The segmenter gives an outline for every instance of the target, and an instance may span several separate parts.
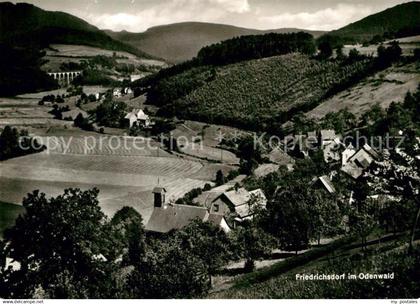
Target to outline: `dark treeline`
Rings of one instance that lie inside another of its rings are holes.
[[[344,35],[328,34],[322,36],[317,39],[316,42],[319,46],[322,43],[327,42],[331,43],[334,48],[342,46],[345,44],[352,44],[363,43],[363,45],[376,44],[389,40],[407,37],[419,35],[420,33],[420,26],[412,26],[410,27],[405,27],[400,29],[396,31],[388,31],[382,34],[378,34],[369,39],[359,39],[353,36]]]
[[[197,57],[200,63],[206,65],[225,65],[247,60],[263,58],[295,52],[299,52],[304,54],[311,55],[315,53],[315,46],[313,36],[307,33],[301,32],[297,33],[282,34],[272,33],[262,35],[253,35],[238,37],[205,47],[200,50]]]
[[[40,152],[46,149],[46,147],[37,142],[36,139],[31,138],[26,130],[19,131],[15,128],[9,127],[11,126],[6,126],[3,130],[0,135],[0,161],[33,153]]]
[[[42,56],[45,54],[37,49],[24,49],[16,48],[0,43],[0,96],[12,96],[17,94],[42,90],[49,90],[57,87],[57,83],[44,72],[39,69],[42,62]]]

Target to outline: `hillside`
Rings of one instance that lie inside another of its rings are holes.
[[[278,33],[286,33],[304,31],[309,33],[316,37],[320,36],[324,32],[318,31],[308,31],[297,29],[281,29],[264,31],[237,27],[228,25],[196,22],[181,23],[166,25],[151,28],[143,33],[117,32],[107,31],[108,34],[115,39],[129,44],[149,54],[152,54],[157,57],[165,59],[171,62],[180,62],[188,60],[194,57],[202,47],[238,36],[247,35],[257,35],[271,32]]]
[[[392,102],[403,102],[405,96],[408,91],[415,92],[420,82],[420,66],[415,63],[410,63],[406,64],[400,64],[392,66],[369,77],[346,90],[339,93],[326,100],[321,104],[306,114],[309,117],[318,120],[332,111],[337,112],[346,109],[357,117],[360,117],[370,109],[373,105],[378,104],[384,109],[388,108]]]
[[[40,48],[45,47],[52,43],[88,45],[105,49],[126,51],[142,57],[152,57],[140,51],[134,47],[113,39],[99,29],[80,19],[67,13],[47,11],[41,9],[33,5],[24,3],[13,4],[8,2],[0,3],[0,42],[15,46],[33,47]]]
[[[412,2],[404,3],[369,16],[361,20],[357,21],[337,30],[329,32],[327,35],[337,37],[345,44],[359,42],[359,43],[369,41],[374,37],[378,35],[386,38],[403,37],[416,35],[420,34],[420,1],[414,1]]]
[[[418,268],[420,264],[420,253],[418,249],[413,254],[408,254],[403,235],[392,236],[388,235],[379,239],[373,238],[368,242],[368,248],[363,250],[360,243],[343,239],[322,247],[313,249],[303,254],[282,261],[253,273],[247,274],[228,280],[230,288],[223,290],[215,290],[208,298],[220,299],[320,299],[401,298],[417,297],[420,293],[418,282]],[[305,275],[315,274],[336,275],[345,274],[344,279],[322,280],[296,280],[296,274]],[[389,274],[394,273],[394,280],[384,279],[367,280],[361,278],[359,274]],[[350,279],[347,274],[356,275],[356,279]]]
[[[295,53],[276,57],[247,61],[222,67],[215,67],[211,68],[199,67],[171,77],[160,82],[157,87],[161,94],[175,94],[179,92],[182,97],[168,104],[161,109],[162,114],[173,115],[188,119],[200,120],[213,123],[232,125],[249,129],[259,129],[276,128],[280,122],[285,122],[298,111],[307,110],[317,105],[327,93],[337,85],[347,81],[353,76],[360,73],[368,66],[366,61],[360,61],[350,64],[342,64],[335,62],[321,62],[300,54]]]

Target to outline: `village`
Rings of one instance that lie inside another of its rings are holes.
[[[388,149],[374,150],[365,139],[355,144],[332,129],[322,129],[297,135],[292,134],[285,136],[281,146],[271,147],[267,152],[268,162],[260,164],[248,174],[237,173],[233,179],[222,177],[222,182],[208,183],[203,189],[197,188],[185,193],[190,198],[188,203],[176,204],[177,200],[182,202],[182,196],[175,196],[163,185],[156,184],[147,197],[154,202],[146,203],[154,206],[144,228],[152,233],[167,233],[184,227],[196,219],[214,224],[227,233],[242,223],[253,218],[254,210],[265,209],[268,201],[266,194],[259,188],[248,191],[244,186],[244,181],[252,175],[261,179],[277,171],[281,166],[285,166],[289,172],[294,170],[295,159],[309,159],[317,151],[321,152],[323,162],[331,168],[325,175],[313,176],[309,186],[320,188],[332,195],[336,194],[334,180],[340,171],[353,180],[375,176],[378,171],[391,166]],[[97,118],[93,109],[109,101],[115,105],[133,99],[133,90],[129,87],[114,88],[107,91],[94,91],[87,95],[79,88],[71,86],[71,79],[51,74],[52,76],[67,79],[63,85],[71,93],[66,96],[45,95],[38,104],[43,105],[49,103],[53,105],[55,118],[74,123],[72,127],[104,134],[107,128],[98,125]],[[155,138],[156,121],[152,116],[157,111],[151,112],[146,108],[127,106],[121,113],[120,128],[135,136]],[[376,190],[369,197],[376,198],[398,200],[398,196],[392,195],[377,184],[370,183],[370,187]],[[168,152],[182,158],[187,157],[203,162],[202,158],[189,154],[184,154],[177,144],[176,150],[173,146],[163,147]],[[204,161],[223,162],[223,154],[229,152],[219,148],[220,158],[208,159]],[[345,198],[350,206],[353,201],[353,191],[350,191],[339,199]],[[400,149],[396,148],[397,154],[408,159],[409,164],[414,161]],[[396,172],[407,172],[408,168],[399,165]],[[220,144],[225,138],[213,138]],[[418,180],[418,175],[415,171],[411,177]],[[232,139],[238,140],[237,130]],[[375,164],[375,172],[369,169]],[[276,191],[269,196],[276,197]],[[116,128],[109,128],[115,133]],[[199,148],[204,149],[209,148],[205,146]],[[275,158],[281,158],[278,163]],[[58,103],[64,106],[57,107]]]
[[[29,3],[0,2],[0,299],[331,299],[417,298],[420,294],[420,107],[419,2],[360,4],[283,3],[246,1],[134,1],[123,5],[101,1],[61,4],[28,0]]]

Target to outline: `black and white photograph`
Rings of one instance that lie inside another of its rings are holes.
[[[420,299],[420,1],[380,0],[24,0],[0,2],[0,303],[43,304],[58,300],[98,302],[105,299],[122,301],[167,300],[225,303],[230,300],[275,300],[279,302],[366,302],[372,300],[390,304],[416,304]]]

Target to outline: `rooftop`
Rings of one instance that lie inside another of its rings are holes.
[[[170,232],[171,230],[175,230],[180,229],[188,225],[192,220],[198,219],[203,221],[207,220],[209,215],[207,209],[203,207],[199,207],[186,205],[169,204],[163,208],[154,208],[153,212],[146,226],[146,230],[155,232],[164,233]]]

